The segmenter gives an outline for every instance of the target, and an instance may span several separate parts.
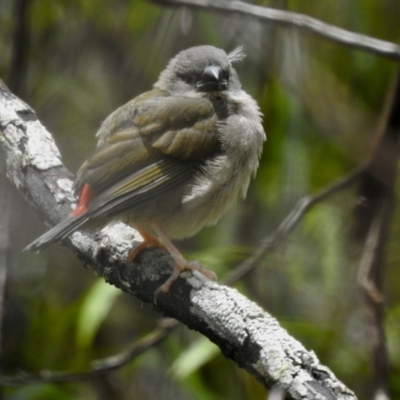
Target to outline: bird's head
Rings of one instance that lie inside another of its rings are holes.
[[[240,47],[228,54],[224,51],[218,48],[207,45],[190,48],[179,53],[170,61],[165,69],[160,75],[159,79],[154,86],[159,89],[167,90],[173,93],[180,94],[194,91],[201,92],[209,92],[229,90],[239,90],[241,85],[235,69],[232,67],[232,63],[242,60],[245,56],[242,48]]]

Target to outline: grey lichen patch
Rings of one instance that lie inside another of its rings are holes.
[[[248,361],[252,365],[252,369],[267,382],[278,382],[289,390],[295,387],[297,391],[304,391],[305,397],[311,389],[305,387],[304,383],[315,379],[303,365],[305,360],[311,364],[317,366],[319,362],[313,353],[308,353],[300,343],[288,335],[286,331],[280,327],[277,321],[267,313],[233,289],[219,286],[209,281],[198,291],[194,291],[191,298],[193,306],[192,311],[206,322],[217,335],[232,343],[235,348],[235,357]],[[330,370],[325,371],[328,375]]]
[[[253,338],[262,348],[260,355],[260,361],[258,365],[260,372],[276,381],[286,385],[286,387],[291,387],[296,383],[305,379],[310,380],[310,373],[301,368],[301,358],[298,354],[307,352],[300,343],[288,335],[286,331],[278,326],[275,319],[265,314],[265,317],[256,322],[251,324],[250,333]]]
[[[13,97],[5,96],[0,96],[0,128],[3,134],[0,138],[2,145],[9,150],[8,155],[15,160],[8,160],[9,164],[16,166],[25,167],[29,165],[33,166],[39,170],[45,170],[55,166],[62,165],[59,151],[54,142],[50,134],[37,119],[30,118],[29,120],[20,117],[20,114],[27,113],[34,115],[33,111],[23,102]]]
[[[113,222],[102,229],[99,235],[100,239],[99,246],[102,248],[107,250],[112,256],[112,260],[126,260],[127,256],[129,252],[134,246],[135,242],[142,242],[143,240],[137,231],[125,224],[121,222]]]
[[[12,180],[19,190],[23,185],[20,171],[22,163],[23,157],[23,153],[18,144],[22,141],[23,135],[21,134],[21,130],[17,128],[13,125],[7,125],[4,129],[3,120],[0,120],[0,125],[3,129],[3,134],[0,137],[0,144],[6,151],[7,156],[6,161],[7,174],[10,180]]]
[[[89,258],[94,258],[94,255],[98,252],[99,246],[97,243],[87,236],[81,232],[77,231],[72,234],[71,234],[70,238],[72,245],[78,249]]]
[[[34,166],[39,170],[46,170],[53,167],[62,165],[59,152],[49,132],[37,121],[31,121],[26,124],[28,140],[25,151],[27,161],[30,165]]]
[[[336,400],[337,398],[332,391],[322,385],[319,382],[313,381],[306,382],[303,384],[306,386],[315,394],[316,399],[318,395],[323,400]]]
[[[217,334],[230,340],[237,343],[237,345],[241,345],[247,336],[246,327],[246,323],[238,310],[238,304],[235,300],[235,293],[240,294],[235,290],[220,286],[213,282],[208,281],[200,291],[194,291],[191,299],[193,304],[192,309],[194,313],[198,314],[200,318],[204,319]]]
[[[57,182],[58,190],[54,190],[54,194],[57,202],[60,203],[66,201],[70,201],[68,202],[74,203],[76,200],[73,195],[72,189],[73,183],[73,181],[69,179],[63,178],[61,178],[57,180]]]
[[[153,248],[144,251],[140,255],[139,270],[140,268],[139,280],[145,282],[151,282],[158,281],[164,277],[164,282],[171,273],[172,273],[175,263],[171,256],[164,250],[159,248]],[[186,272],[182,275],[185,276]]]

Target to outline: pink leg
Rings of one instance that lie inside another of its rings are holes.
[[[168,249],[156,238],[144,231],[144,230],[136,228],[142,237],[143,238],[143,242],[129,252],[126,262],[128,264],[134,260],[140,252],[144,250],[145,248],[149,246],[158,247],[168,251]]]
[[[195,270],[201,273],[208,278],[212,280],[217,280],[217,277],[215,273],[202,267],[197,261],[190,261],[185,260],[179,251],[165,233],[159,224],[155,221],[150,221],[150,224],[156,233],[157,233],[158,239],[163,248],[167,250],[175,261],[175,266],[173,271],[169,278],[156,290],[154,298],[156,299],[160,292],[168,293],[172,284],[179,276],[181,272],[188,270]]]

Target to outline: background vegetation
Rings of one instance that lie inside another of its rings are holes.
[[[264,114],[264,125],[268,137],[259,171],[246,200],[241,202],[214,227],[205,229],[195,237],[177,244],[190,259],[198,259],[222,278],[236,265],[252,253],[264,237],[273,231],[301,197],[314,192],[348,173],[368,158],[374,143],[376,129],[390,85],[396,74],[397,62],[338,45],[305,33],[239,16],[179,8],[164,8],[145,0],[0,0],[0,76],[11,89],[33,107],[42,122],[54,136],[67,166],[75,172],[94,146],[94,135],[102,120],[117,107],[151,87],[169,59],[182,49],[201,44],[212,44],[229,51],[243,44],[248,56],[237,69],[245,90],[257,99]],[[117,353],[154,328],[160,317],[148,306],[106,284],[84,269],[69,251],[58,245],[39,255],[20,253],[23,247],[46,229],[12,187],[2,180],[0,190],[10,196],[9,223],[0,229],[8,230],[12,245],[8,250],[6,305],[2,325],[2,372],[9,375],[23,372],[88,370],[91,361]],[[273,314],[288,331],[310,349],[362,398],[368,398],[371,390],[371,367],[365,321],[365,309],[357,284],[357,271],[363,244],[351,235],[353,208],[357,200],[355,187],[331,197],[311,210],[289,238],[275,251],[270,253],[256,269],[237,285],[238,289]],[[211,343],[183,327],[129,365],[113,373],[79,382],[28,385],[17,388],[2,388],[1,399],[103,399],[178,400],[265,399],[267,392],[255,379],[226,360]],[[344,28],[397,43],[400,32],[400,3],[395,0],[332,0],[284,1],[264,0],[256,3],[303,13]],[[385,252],[384,289],[386,338],[390,357],[390,389],[394,398],[400,398],[400,322],[399,215],[395,212]],[[25,27],[21,62],[17,62],[15,33],[20,23]],[[17,9],[24,4],[27,12],[18,14]]]

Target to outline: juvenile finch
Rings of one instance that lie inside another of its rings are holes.
[[[40,251],[52,243],[63,239],[90,220],[105,216],[119,218],[139,231],[145,241],[128,255],[128,261],[132,261],[142,249],[149,245],[162,247],[170,253],[175,262],[174,272],[156,292],[156,296],[161,292],[167,292],[182,271],[194,268],[210,278],[215,278],[214,273],[201,267],[199,263],[186,261],[170,240],[191,237],[205,226],[214,225],[225,212],[234,205],[239,195],[245,197],[251,179],[258,167],[264,141],[266,137],[261,122],[261,114],[255,100],[242,90],[238,76],[232,65],[246,57],[240,47],[227,55],[223,50],[207,45],[184,50],[171,59],[151,91],[145,92],[114,111],[102,124],[96,135],[98,142],[96,150],[83,164],[77,174],[74,189],[79,199],[76,207],[69,217],[27,246],[25,250]]]

